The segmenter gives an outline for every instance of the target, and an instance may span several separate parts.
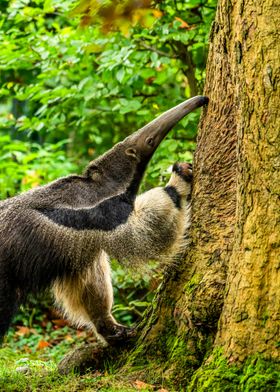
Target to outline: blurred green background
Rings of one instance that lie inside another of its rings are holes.
[[[134,1],[116,2],[77,1],[69,0],[1,0],[0,8],[0,199],[11,197],[32,187],[40,185],[70,173],[81,173],[88,162],[107,150],[114,144],[161,113],[191,96],[202,93],[208,47],[208,37],[216,6],[216,0],[184,0],[144,1],[142,7],[134,9]],[[7,359],[8,349],[16,349],[20,355],[33,355],[43,359],[50,358],[59,359],[68,349],[79,341],[92,338],[88,332],[71,328],[50,306],[51,302],[46,294],[36,299],[30,298],[17,316],[4,344]],[[174,161],[191,161],[194,149],[199,110],[181,121],[161,145],[150,164],[142,186],[142,191],[166,181],[168,168]],[[129,324],[138,321],[150,300],[160,280],[157,270],[144,277],[128,273],[113,263],[113,276],[115,295],[114,313],[119,321]],[[120,13],[117,7],[127,7]]]

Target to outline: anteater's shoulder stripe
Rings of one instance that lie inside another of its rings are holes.
[[[77,230],[97,230],[110,231],[115,229],[120,225],[126,223],[133,209],[133,203],[123,195],[121,195],[106,200],[92,208],[82,208],[78,209],[64,208],[58,208],[38,209],[39,212],[57,224]]]
[[[164,190],[169,196],[173,202],[176,207],[176,208],[181,209],[181,199],[180,195],[177,190],[174,186],[166,186],[164,189]]]

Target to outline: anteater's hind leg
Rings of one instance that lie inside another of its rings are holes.
[[[88,325],[95,328],[98,333],[108,340],[115,340],[125,338],[127,328],[117,323],[111,313],[113,302],[113,292],[111,280],[111,274],[110,267],[107,255],[102,251],[98,258],[94,260],[89,268],[78,275],[68,278],[57,280],[53,286],[53,290],[57,303],[61,305],[67,317],[77,325]]]
[[[0,344],[2,343],[4,336],[8,330],[13,318],[17,308],[17,296],[16,291],[9,281],[8,277],[3,273],[0,272]]]

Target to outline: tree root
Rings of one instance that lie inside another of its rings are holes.
[[[98,341],[95,343],[85,344],[71,351],[67,354],[64,357],[58,364],[58,372],[63,375],[66,375],[72,372],[84,373],[88,370],[93,370],[103,371],[110,360],[113,360],[114,363],[121,362],[121,358],[124,358],[127,351],[131,349],[135,343],[137,335],[135,330],[135,333],[130,333],[126,340],[111,342],[108,344]]]

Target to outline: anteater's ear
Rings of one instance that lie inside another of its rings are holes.
[[[87,168],[85,172],[84,173],[85,176],[94,180],[98,180],[99,179],[101,175],[99,167],[96,164],[92,163],[87,167]]]
[[[140,161],[140,160],[137,154],[137,150],[134,148],[130,147],[125,150],[125,154],[133,158],[138,161]]]

